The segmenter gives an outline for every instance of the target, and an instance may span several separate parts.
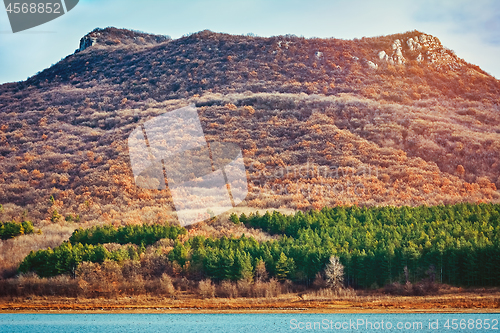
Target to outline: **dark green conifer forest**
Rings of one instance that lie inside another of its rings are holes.
[[[101,263],[109,259],[120,263],[126,260],[139,260],[146,247],[154,249],[154,243],[163,238],[172,239],[172,248],[166,252],[157,251],[158,257],[186,277],[198,280],[211,277],[214,281],[252,279],[260,262],[264,262],[269,276],[281,281],[290,280],[296,283],[310,285],[318,272],[322,271],[332,255],[339,257],[344,267],[344,284],[356,288],[369,288],[380,287],[395,282],[414,282],[426,279],[457,286],[494,286],[500,283],[500,204],[464,204],[447,206],[393,207],[344,207],[324,208],[320,211],[297,212],[293,215],[284,215],[276,211],[272,213],[232,216],[230,220],[235,223],[243,223],[249,227],[259,228],[280,237],[274,240],[259,242],[250,236],[211,238],[201,236],[185,237],[185,229],[173,226],[131,226],[116,228],[109,226],[75,230],[69,241],[54,249],[31,252],[20,265],[20,272],[32,271],[43,277],[65,274],[74,274],[79,264],[85,261]],[[129,244],[114,251],[109,251],[104,247],[105,243]]]

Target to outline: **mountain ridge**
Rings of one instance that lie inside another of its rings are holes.
[[[195,103],[207,140],[237,142],[242,148],[250,184],[246,206],[263,209],[307,209],[338,205],[398,205],[445,204],[459,202],[498,202],[500,182],[500,82],[443,47],[437,38],[417,31],[355,40],[304,38],[290,35],[269,37],[239,36],[203,31],[177,39],[112,28],[94,30],[82,38],[80,50],[23,82],[0,85],[0,203],[11,206],[12,215],[27,209],[34,218],[50,220],[56,213],[63,217],[81,215],[82,220],[118,223],[175,220],[171,196],[161,191],[135,188],[125,139],[135,127],[162,113]],[[332,174],[320,175],[324,168]],[[301,168],[310,171],[300,175]]]
[[[366,68],[374,69],[369,63],[376,65],[399,65],[398,61],[403,61],[402,64],[411,65],[421,56],[421,62],[434,65],[436,69],[444,72],[448,69],[455,71],[461,67],[466,66],[469,73],[486,75],[490,79],[495,79],[477,66],[466,63],[463,59],[457,57],[454,52],[442,46],[438,38],[415,30],[404,33],[375,37],[364,37],[360,39],[346,40],[332,38],[326,39],[297,37],[293,35],[266,37],[232,35],[220,33],[216,33],[206,30],[195,33],[173,40],[168,36],[154,35],[122,29],[110,28],[103,29],[97,28],[80,39],[80,47],[93,38],[97,47],[107,49],[122,48],[130,46],[156,47],[164,50],[167,43],[175,47],[187,46],[193,43],[216,41],[220,43],[226,40],[234,40],[247,43],[246,48],[249,41],[267,41],[267,49],[271,45],[271,50],[265,49],[277,55],[280,51],[293,52],[297,51],[288,46],[302,42],[311,43],[318,42],[318,50],[311,54],[305,54],[306,61],[309,58],[329,66],[331,70],[343,69],[333,61],[344,62],[347,67],[357,61]],[[33,83],[38,84],[43,80],[50,80],[57,79],[50,70],[53,66],[24,81],[29,84]],[[356,43],[363,43],[372,49],[371,55],[363,57],[359,49],[355,50],[350,55],[349,48]],[[326,47],[338,47],[341,51],[338,57],[328,57],[321,49]],[[68,55],[63,62],[78,55],[80,51],[72,55]],[[446,64],[445,59],[452,59],[452,64]],[[389,67],[390,74],[395,74],[394,69]],[[451,65],[456,68],[444,68]],[[220,51],[215,46],[214,51]],[[40,75],[47,71],[47,75]],[[89,44],[83,48],[89,48]],[[101,35],[98,39],[97,34]]]

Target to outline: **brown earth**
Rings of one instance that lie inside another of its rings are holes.
[[[500,291],[481,293],[454,293],[435,296],[412,297],[404,296],[372,295],[351,297],[347,299],[332,299],[307,295],[289,294],[274,298],[238,298],[232,299],[222,298],[202,299],[194,298],[189,295],[181,295],[175,298],[148,296],[124,297],[109,299],[102,298],[98,299],[55,297],[48,297],[6,298],[0,299],[0,313],[49,313],[56,312],[61,313],[84,312],[113,313],[203,313],[238,312],[255,312],[259,313],[274,312],[286,313],[290,312],[319,313],[420,313],[432,313],[436,312],[451,313],[481,312],[500,313]]]

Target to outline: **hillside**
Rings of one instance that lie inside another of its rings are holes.
[[[118,224],[173,221],[172,200],[168,191],[142,189],[135,186],[128,153],[127,138],[137,126],[160,114],[192,104],[196,105],[208,141],[234,142],[241,147],[249,179],[249,194],[240,207],[306,209],[340,205],[433,205],[463,202],[500,202],[500,82],[477,67],[468,63],[440,44],[438,38],[416,31],[386,36],[353,40],[327,39],[307,39],[289,35],[272,37],[236,36],[205,31],[177,39],[112,28],[98,29],[83,37],[76,52],[25,81],[0,85],[0,204],[4,204],[0,216],[4,221],[20,217],[23,210],[36,224],[42,221],[72,220]]]

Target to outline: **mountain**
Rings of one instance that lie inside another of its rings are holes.
[[[476,66],[468,63],[443,46],[438,38],[418,31],[354,40],[303,38],[291,35],[270,37],[239,36],[203,31],[177,39],[113,28],[95,30],[83,37],[76,52],[25,81],[0,85],[0,202],[4,208],[2,220],[24,213],[36,220],[75,219],[119,224],[174,220],[172,199],[168,191],[142,189],[135,186],[126,139],[137,126],[158,115],[192,104],[196,106],[208,141],[232,142],[241,147],[249,180],[249,194],[241,206],[260,208],[307,209],[338,205],[431,205],[461,202],[500,202],[500,82]]]

